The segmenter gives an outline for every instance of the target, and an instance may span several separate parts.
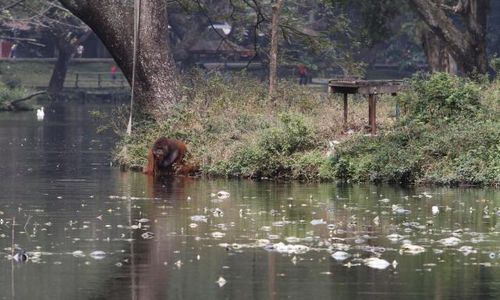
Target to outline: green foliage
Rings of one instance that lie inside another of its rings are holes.
[[[445,73],[435,73],[428,79],[424,79],[416,77],[412,80],[410,90],[400,96],[400,101],[406,114],[406,119],[429,123],[433,123],[451,120],[466,116],[472,116],[477,112],[480,105],[480,87],[476,84],[466,79],[455,76]]]
[[[312,151],[303,153],[298,153],[292,156],[292,163],[291,167],[293,178],[301,179],[307,181],[316,181],[320,180],[325,181],[330,181],[335,180],[335,171],[331,162],[324,154],[317,150]]]
[[[17,89],[21,87],[21,80],[17,77],[13,75],[7,74],[2,76],[2,82],[10,89]]]
[[[311,148],[315,145],[315,134],[313,128],[308,123],[303,115],[296,113],[281,113],[276,124],[267,128],[258,131],[256,135],[256,142],[248,148],[248,144],[242,144],[241,146],[229,160],[232,167],[227,173],[227,175],[252,177],[289,177],[292,169],[292,155]],[[296,173],[296,177],[301,177],[301,173]]]
[[[494,71],[495,71],[497,78],[497,79],[500,78],[500,57],[496,57],[496,56],[491,59],[490,64]]]
[[[204,174],[217,176],[298,179],[302,180],[391,182],[407,184],[429,182],[447,184],[494,184],[500,182],[500,130],[499,101],[500,89],[496,83],[488,84],[473,83],[446,75],[438,74],[426,80],[420,78],[413,83],[404,95],[406,113],[402,121],[391,126],[387,117],[394,110],[384,100],[379,103],[379,126],[386,129],[376,136],[356,134],[331,147],[326,155],[328,141],[339,140],[342,121],[342,102],[324,98],[324,94],[311,92],[308,88],[282,82],[278,91],[279,97],[271,102],[267,96],[267,86],[248,77],[235,76],[231,78],[216,76],[209,78],[195,77],[191,84],[184,87],[188,96],[176,106],[167,120],[157,123],[144,121],[135,127],[131,137],[124,137],[122,145],[127,145],[127,158],[121,150],[115,156],[122,164],[135,167],[145,165],[147,149],[160,135],[180,139],[188,144],[190,162],[200,166]],[[366,103],[354,101],[352,105],[352,127],[361,128],[365,123]]]
[[[500,92],[496,83],[485,85],[477,84],[444,74],[436,74],[427,80],[416,80],[404,96],[406,111],[405,119],[392,130],[373,137],[367,136],[359,136],[344,143],[337,150],[334,162],[337,178],[357,181],[392,182],[406,184],[430,182],[450,185],[465,184],[479,185],[500,183],[500,135],[499,98],[493,99]]]
[[[0,83],[0,106],[2,105],[1,104],[7,101],[11,101],[15,99],[22,98],[26,93],[27,92],[23,89],[18,87],[19,88],[12,88],[8,87],[5,83],[1,82]]]

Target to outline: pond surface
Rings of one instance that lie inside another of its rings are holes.
[[[37,121],[34,112],[0,115],[0,244],[3,253],[0,257],[0,299],[332,299],[500,299],[500,192],[492,189],[400,188],[388,186],[285,183],[197,179],[177,177],[153,182],[142,174],[122,172],[109,164],[114,138],[110,135],[98,135],[88,111],[109,110],[111,105],[81,104],[54,104],[46,109],[45,120]],[[12,244],[27,251],[28,262],[10,260]]]

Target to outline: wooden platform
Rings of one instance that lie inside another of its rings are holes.
[[[388,94],[395,95],[406,86],[403,80],[363,80],[355,79],[341,78],[339,79],[333,79],[329,81],[328,86],[329,92],[343,94],[344,96],[344,129],[347,129],[348,107],[348,94],[360,94],[368,96],[368,112],[369,126],[371,134],[376,134],[376,109],[377,95],[382,94]]]

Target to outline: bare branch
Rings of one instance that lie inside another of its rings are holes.
[[[10,9],[22,3],[23,2],[25,1],[23,0],[19,0],[11,4],[7,5],[2,8],[0,8],[0,12]]]

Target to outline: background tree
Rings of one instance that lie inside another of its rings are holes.
[[[37,46],[39,46],[43,43],[49,43],[55,46],[57,58],[48,87],[48,93],[52,96],[57,97],[63,88],[69,61],[74,53],[78,44],[84,40],[90,33],[89,28],[65,9],[60,6],[58,2],[47,0],[26,0],[22,1],[17,1],[4,7],[4,13],[8,8],[8,13],[5,19],[12,21],[20,21],[31,26],[33,32],[30,34],[39,39]],[[22,39],[21,42],[34,41],[34,39]],[[17,37],[12,37],[15,42]]]
[[[278,55],[278,40],[279,38],[278,33],[280,16],[285,0],[277,0],[272,6],[272,11],[271,34],[271,46],[269,56],[270,56],[269,71],[269,96],[273,99],[275,96],[276,90],[278,77],[277,73]]]
[[[180,100],[179,84],[177,71],[170,48],[168,36],[168,22],[166,0],[136,0],[140,4],[138,8],[139,17],[137,55],[136,82],[134,92],[138,109],[143,112],[149,114],[156,120],[161,120],[167,117],[172,106]],[[119,0],[59,0],[61,4],[87,24],[98,36],[104,44],[130,83],[132,82],[134,38],[134,2]]]
[[[486,35],[487,31],[487,18],[490,7],[490,0],[460,0],[454,1],[454,7],[447,4],[451,1],[431,0],[409,0],[409,2],[416,13],[438,39],[445,51],[444,55],[439,51],[432,51],[432,39],[427,38],[427,54],[430,65],[434,64],[434,56],[441,55],[446,56],[447,53],[454,59],[453,63],[457,65],[457,70],[469,75],[476,72],[484,75],[487,71],[488,67]],[[434,69],[446,68],[450,71],[454,71],[447,63],[442,67],[439,66]],[[435,60],[440,63],[445,57]],[[456,20],[455,16],[459,16],[460,20]]]
[[[395,33],[390,25],[397,17],[405,14],[407,4],[415,14],[415,31],[413,35],[419,38],[421,46],[425,53],[430,69],[434,71],[445,71],[453,73],[462,73],[470,75],[476,72],[486,74],[488,66],[487,50],[487,18],[490,8],[490,0],[409,0],[404,2],[392,0],[354,0],[350,1],[344,0],[331,0],[335,3],[339,3],[355,12],[359,12],[362,25],[361,32],[365,31],[368,37],[375,42],[374,45],[381,41],[381,37],[388,37]],[[406,22],[412,22],[411,16],[407,15]],[[418,25],[419,20],[422,24]]]

